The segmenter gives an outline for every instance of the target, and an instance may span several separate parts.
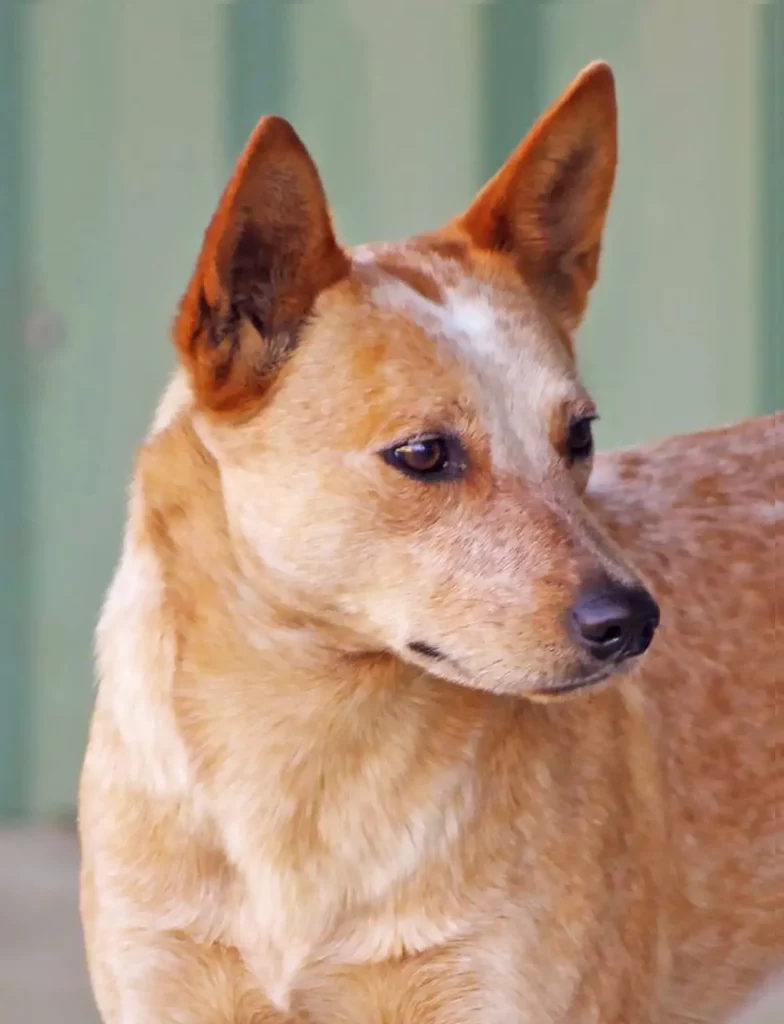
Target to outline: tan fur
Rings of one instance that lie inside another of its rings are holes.
[[[97,633],[100,685],[81,786],[82,911],[95,996],[106,1024],[292,1024],[522,1024],[548,1022],[627,1024],[724,1020],[783,958],[779,719],[775,704],[781,671],[774,633],[782,434],[774,417],[597,458],[594,466],[567,463],[563,449],[570,419],[594,408],[574,366],[571,336],[594,278],[615,163],[615,104],[609,68],[590,67],[464,215],[441,231],[401,245],[338,249],[316,171],[293,130],[272,118],[260,124],[216,213],[174,331],[182,362],[138,459],[122,558]],[[613,680],[573,643],[563,623],[579,593],[601,580],[652,587],[663,614],[650,654]],[[459,434],[470,460],[464,478],[432,485],[409,479],[379,459],[378,450],[426,431]],[[437,664],[408,646],[416,640],[440,648]],[[564,684],[582,689],[569,701],[554,694]]]

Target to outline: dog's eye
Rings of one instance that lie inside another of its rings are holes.
[[[586,416],[573,420],[569,427],[566,449],[570,461],[574,462],[587,459],[593,454],[594,446],[592,423],[596,416]]]
[[[464,469],[464,461],[459,444],[452,439],[440,436],[424,436],[412,439],[388,449],[381,453],[386,462],[411,477],[430,482],[448,479],[455,479]]]

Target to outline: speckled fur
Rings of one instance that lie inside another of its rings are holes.
[[[439,232],[405,243],[343,252],[334,240],[318,176],[303,146],[284,121],[262,120],[220,204],[174,327],[181,363],[137,460],[123,552],[98,629],[99,689],[81,786],[82,910],[93,989],[105,1024],[557,1024],[678,1024],[723,1021],[782,960],[781,717],[775,708],[782,663],[776,645],[782,425],[772,417],[597,458],[571,467],[562,448],[568,421],[594,408],[575,368],[572,337],[597,271],[600,237],[615,171],[615,104],[610,69],[595,64],[543,119],[465,215]],[[652,587],[664,622],[649,654],[625,674],[601,681],[564,630],[564,618],[580,590],[600,578]],[[462,436],[471,457],[467,478],[440,486],[412,482],[378,459],[378,449],[426,428]],[[413,639],[433,643],[449,656],[435,666],[408,646]],[[554,696],[553,685],[577,680],[583,688],[568,701]]]

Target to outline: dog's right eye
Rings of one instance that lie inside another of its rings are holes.
[[[456,479],[465,469],[465,458],[462,448],[455,439],[437,435],[430,435],[413,438],[385,450],[381,454],[383,459],[390,465],[413,478],[428,482],[433,482]]]

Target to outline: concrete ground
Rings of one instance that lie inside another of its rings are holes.
[[[78,855],[74,832],[49,828],[5,828],[0,831],[0,1024],[98,1024],[87,979],[78,915],[77,894]]]
[[[49,828],[0,829],[0,1024],[99,1024],[92,1003],[84,962],[77,904],[78,853],[74,832]],[[737,1024],[784,1024],[784,994],[780,990],[770,1004],[750,1014]]]

